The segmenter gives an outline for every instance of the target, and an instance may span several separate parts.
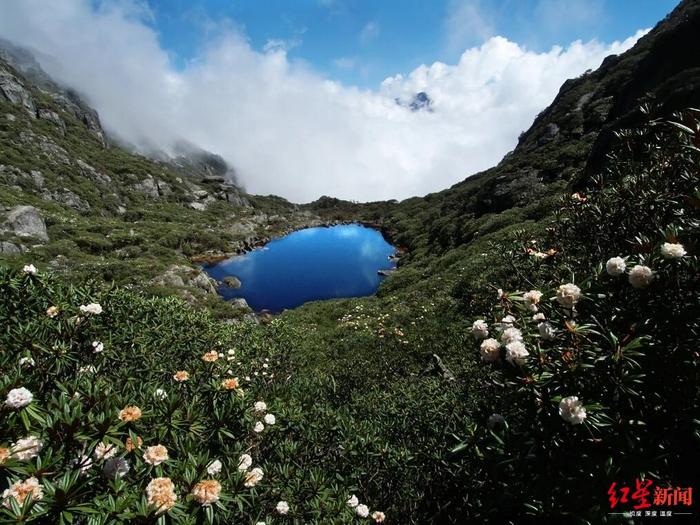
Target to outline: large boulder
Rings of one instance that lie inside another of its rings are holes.
[[[6,219],[4,225],[4,229],[11,232],[20,237],[33,237],[45,242],[49,240],[45,223],[38,210],[32,206],[16,206],[7,213]]]
[[[224,284],[230,288],[237,289],[241,287],[242,285],[241,281],[236,277],[234,276],[226,276],[223,280]]]
[[[165,272],[152,280],[152,284],[171,287],[193,287],[198,289],[207,294],[216,294],[215,282],[199,269],[181,265],[173,265]]]
[[[154,199],[158,199],[160,196],[158,188],[158,183],[151,175],[147,175],[145,179],[134,185],[134,188],[139,192],[145,195],[146,197]]]
[[[7,255],[17,255],[23,252],[22,247],[18,245],[8,241],[0,241],[0,254]]]

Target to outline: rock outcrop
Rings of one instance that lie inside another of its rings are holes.
[[[46,225],[38,210],[32,206],[16,206],[8,211],[3,225],[3,229],[10,232],[19,237],[28,237],[35,238],[46,243],[49,240]]]
[[[181,265],[174,265],[161,275],[152,280],[150,284],[169,287],[192,287],[201,291],[207,294],[216,294],[215,280],[210,279],[202,270]]]

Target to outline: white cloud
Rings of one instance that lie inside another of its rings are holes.
[[[244,35],[230,29],[210,42],[204,53],[181,70],[175,69],[159,44],[156,32],[131,3],[122,2],[93,10],[91,0],[78,0],[47,3],[42,0],[4,0],[0,20],[0,35],[37,50],[42,64],[53,77],[86,93],[111,131],[141,145],[149,142],[167,149],[176,139],[185,138],[230,160],[249,192],[278,194],[299,202],[312,200],[323,194],[358,200],[401,198],[444,189],[474,172],[495,164],[516,142],[518,134],[529,126],[534,116],[552,100],[563,81],[599,64],[606,55],[628,49],[638,36],[611,44],[578,42],[538,54],[498,36],[464,52],[456,65],[435,63],[386,79],[377,91],[361,90],[328,80],[303,63],[292,62],[278,45],[261,52],[252,49]],[[434,102],[434,112],[412,112],[395,104],[394,97],[409,98],[418,91],[426,91]]]

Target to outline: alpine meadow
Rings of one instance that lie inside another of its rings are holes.
[[[324,195],[301,205],[276,195],[255,195],[235,160],[198,145],[202,135],[184,136],[170,149],[130,141],[109,126],[96,97],[65,80],[45,52],[0,32],[0,523],[100,525],[107,524],[508,524],[697,523],[700,450],[700,0],[683,0],[630,48],[567,81],[498,164],[426,196],[364,202]],[[311,266],[320,249],[314,244],[309,258],[276,260],[274,285],[304,292],[311,286],[297,276],[324,278],[325,294],[292,308],[250,307],[244,273],[213,279],[208,273],[233,258],[239,269],[279,252],[281,239],[302,239],[315,229],[338,232],[325,259]],[[441,119],[440,90],[424,89],[411,100],[388,100],[404,119]],[[348,238],[368,230],[379,232],[378,255],[357,239],[357,262],[339,251]],[[332,22],[367,3],[321,2]],[[370,265],[352,274],[363,293],[342,293],[336,283],[363,261]],[[386,23],[363,29],[360,49],[387,32]],[[300,128],[319,157],[326,137]],[[221,120],[237,118],[235,97],[221,107]],[[57,1],[99,11],[109,2]],[[81,48],[81,35],[66,32],[64,38]],[[0,19],[12,13],[12,2],[0,6]],[[509,127],[509,122],[492,119],[488,127]]]

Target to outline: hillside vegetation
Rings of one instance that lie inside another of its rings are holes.
[[[193,182],[167,162],[150,160],[101,141],[91,128],[8,65],[3,66],[32,100],[32,106],[0,97],[1,204],[7,207],[0,280],[0,486],[3,490],[0,523],[299,523],[623,523],[627,518],[609,513],[610,484],[697,487],[700,443],[699,328],[700,109],[683,109],[698,102],[696,54],[685,52],[667,63],[664,76],[644,77],[674,46],[697,42],[698,2],[685,2],[631,51],[566,84],[551,107],[544,111],[502,163],[445,191],[422,198],[359,205],[326,197],[301,208],[278,198],[239,195],[244,202],[216,198],[214,186],[197,198],[190,184],[207,187],[203,179]],[[265,324],[230,321],[238,317],[211,292],[197,300],[197,276],[180,286],[154,281],[175,264],[195,269],[193,256],[224,253],[302,224],[355,219],[374,224],[406,252],[397,271],[384,281],[375,297],[316,302],[286,312]],[[16,206],[35,206],[46,226],[45,238],[37,221],[27,221],[41,235],[30,237],[10,219]],[[168,184],[173,193],[143,196],[141,183],[149,177]],[[51,196],[66,189],[91,206],[84,211]],[[44,103],[65,122],[65,135],[37,112]],[[109,179],[92,180],[78,158]],[[57,161],[55,145],[64,151],[68,162]]]

